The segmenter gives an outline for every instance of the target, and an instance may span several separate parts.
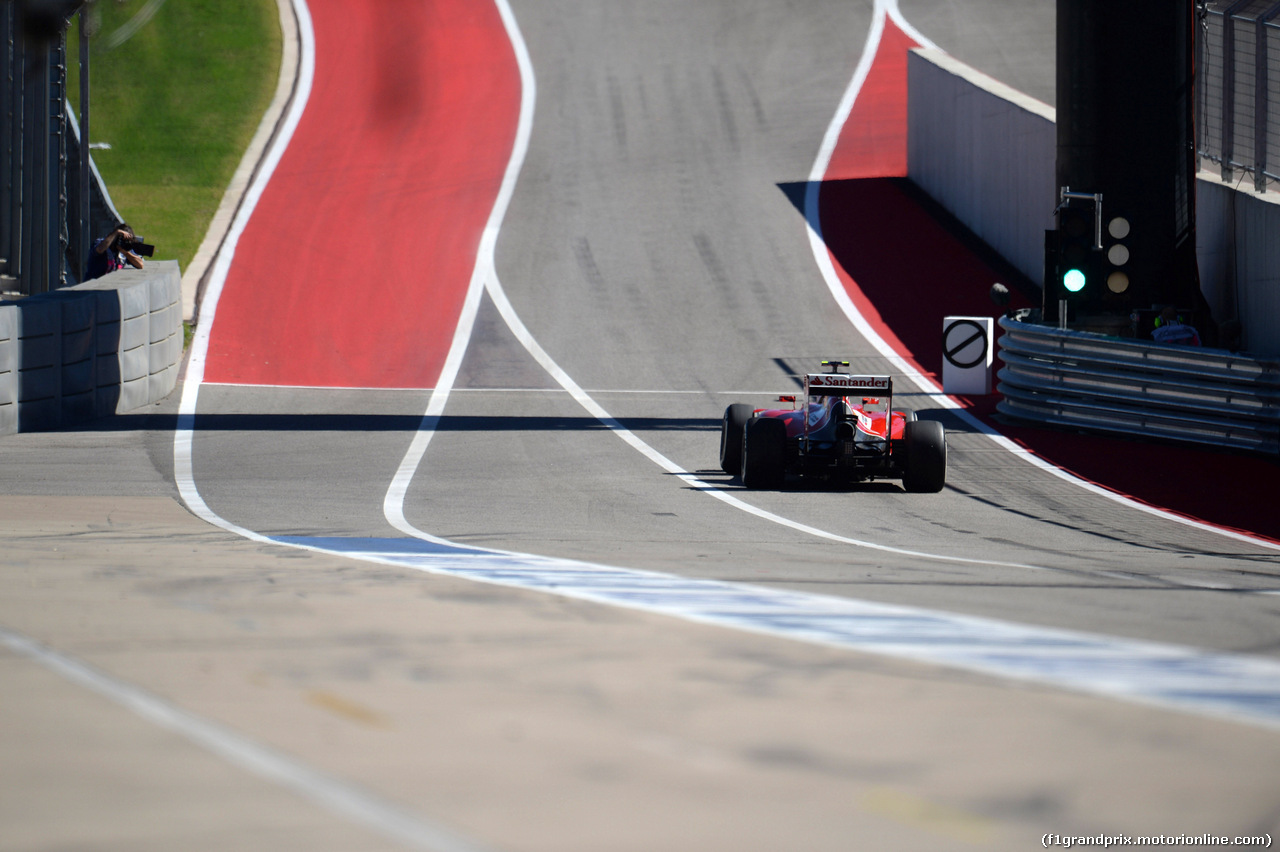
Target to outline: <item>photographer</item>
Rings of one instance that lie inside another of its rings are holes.
[[[84,281],[100,277],[110,272],[123,268],[127,265],[140,269],[145,265],[137,250],[142,245],[128,224],[120,223],[110,234],[95,241],[90,251],[85,272]]]

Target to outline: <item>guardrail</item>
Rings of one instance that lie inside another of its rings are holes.
[[[1121,339],[1001,318],[1000,357],[1005,365],[998,373],[998,390],[1003,396],[996,409],[1007,416],[1069,428],[1215,445],[1274,455],[1280,454],[1280,363],[1214,349],[1204,349]]]

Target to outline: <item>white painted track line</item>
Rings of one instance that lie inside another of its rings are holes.
[[[243,770],[291,790],[327,810],[346,817],[410,848],[433,852],[484,852],[479,846],[363,790],[320,773],[284,755],[241,736],[228,729],[187,712],[143,690],[119,680],[83,662],[57,652],[13,631],[0,628],[0,645],[55,672],[78,685],[112,701],[139,716],[190,741]]]
[[[1136,500],[1082,479],[1024,449],[966,410],[956,399],[941,392],[941,388],[892,347],[859,312],[844,288],[822,234],[819,212],[820,190],[841,133],[868,73],[882,34],[885,20],[890,18],[911,37],[926,47],[937,47],[911,26],[902,16],[895,0],[876,0],[875,19],[861,60],[827,131],[806,185],[804,213],[809,226],[810,245],[816,263],[835,301],[857,331],[889,362],[902,372],[936,406],[950,411],[973,430],[985,436],[1007,452],[1066,482],[1129,508],[1200,530],[1279,552],[1280,544],[1186,517]]]
[[[890,606],[843,598],[831,598],[513,553],[458,546],[413,527],[404,516],[403,498],[443,410],[438,387],[411,452],[405,457],[383,507],[394,527],[430,544],[424,551],[383,539],[364,552],[358,539],[342,544],[326,539],[326,546],[345,546],[349,555],[428,571],[645,610],[697,621],[1010,677],[1273,727],[1280,726],[1280,663],[1265,659],[1209,654],[1194,649],[1043,629],[916,608]],[[813,536],[854,546],[928,559],[1040,570],[1037,566],[928,554],[841,536],[767,512],[697,478],[630,432],[554,361],[516,314],[497,275],[494,256],[499,215],[486,233],[471,286],[482,282],[510,331],[545,371],[589,413],[627,444],[688,485],[751,515]],[[518,58],[524,90],[517,142],[507,177],[513,185],[527,149],[535,87],[533,69],[516,22],[505,0],[497,0]],[[895,8],[891,2],[879,2],[880,23],[868,40],[867,55],[874,55],[885,16]],[[470,321],[459,325],[451,353],[464,348],[472,330]],[[457,369],[439,382],[446,396]],[[501,197],[495,211],[504,211],[509,197]],[[846,97],[851,108],[856,91]]]
[[[684,619],[957,668],[1270,727],[1280,727],[1280,663],[1267,659],[1205,653],[1195,649],[1044,629],[920,609],[817,596],[459,546],[413,527],[404,516],[404,498],[442,413],[470,334],[481,292],[487,289],[506,322],[532,356],[590,413],[632,447],[688,485],[762,519],[830,540],[928,558],[946,558],[852,540],[773,515],[702,482],[629,432],[550,358],[515,314],[496,275],[493,257],[497,236],[531,133],[535,87],[531,63],[506,0],[496,0],[516,52],[524,89],[517,140],[499,201],[491,214],[446,369],[431,397],[423,422],[384,499],[384,514],[393,527],[413,539],[270,539],[216,517],[203,502],[191,474],[191,432],[209,329],[198,335],[181,412],[184,427],[175,441],[175,467],[182,496],[195,513],[216,525],[252,539],[346,555],[358,559],[652,611]],[[881,12],[892,15],[893,4],[880,3]]]

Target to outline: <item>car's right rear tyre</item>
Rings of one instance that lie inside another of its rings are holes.
[[[904,435],[906,454],[906,465],[903,477],[903,486],[906,491],[916,493],[934,493],[942,490],[945,484],[947,455],[944,429],[940,421],[918,420],[905,424]]]
[[[741,476],[744,486],[752,489],[779,488],[785,480],[787,432],[785,423],[781,420],[766,417],[749,420],[743,431],[744,438],[742,452]]]
[[[732,404],[725,410],[722,420],[722,429],[720,443],[720,464],[723,471],[731,475],[737,475],[741,472],[744,430],[754,411],[752,406],[747,404]]]

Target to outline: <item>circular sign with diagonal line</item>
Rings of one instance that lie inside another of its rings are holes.
[[[943,354],[947,361],[957,368],[966,369],[974,367],[985,361],[988,347],[987,331],[982,325],[971,319],[957,319],[945,326],[943,333]]]

